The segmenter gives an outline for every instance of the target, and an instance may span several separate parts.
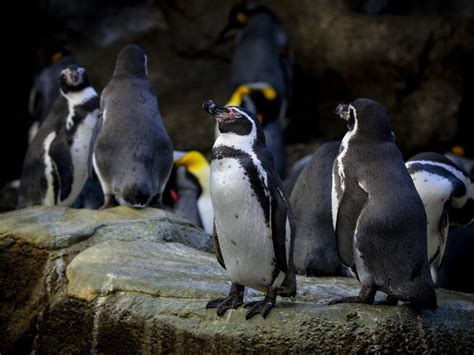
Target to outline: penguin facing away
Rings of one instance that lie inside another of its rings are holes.
[[[218,121],[220,133],[212,149],[211,175],[210,180],[211,196],[214,209],[214,230],[213,237],[218,261],[227,271],[232,282],[232,286],[228,297],[210,301],[205,308],[217,308],[217,315],[222,316],[228,309],[241,307],[243,302],[244,288],[248,287],[267,293],[262,301],[245,303],[245,307],[250,308],[246,315],[246,320],[259,313],[265,318],[275,303],[277,294],[290,297],[296,293],[296,279],[292,260],[293,254],[294,226],[292,212],[273,164],[271,155],[266,148],[264,135],[261,127],[253,114],[238,107],[222,107],[209,100],[203,103],[203,108]]]
[[[422,202],[406,168],[401,154],[394,142],[388,122],[388,116],[382,105],[370,99],[358,99],[348,105],[339,105],[335,112],[347,122],[349,132],[345,135],[333,167],[332,210],[337,249],[342,261],[355,273],[362,287],[359,296],[330,301],[330,304],[345,302],[373,303],[376,291],[380,290],[388,294],[387,304],[396,304],[398,300],[406,301],[419,308],[437,308],[436,294],[430,274],[427,256],[426,217]]]
[[[72,66],[61,71],[59,79],[60,95],[29,146],[25,159],[22,172],[18,204],[19,208],[35,205],[53,206],[51,205],[70,206],[80,193],[89,175],[93,143],[97,130],[99,111],[99,99],[95,90],[91,87],[84,69],[77,66]]]
[[[332,221],[331,208],[332,170],[334,161],[339,153],[340,141],[326,143],[319,147],[312,156],[297,179],[290,198],[290,202],[293,207],[296,227],[294,262],[297,273],[310,276],[350,275],[347,268],[341,261],[336,251],[336,240]]]
[[[104,193],[104,207],[110,207],[117,204],[135,207],[144,207],[150,204],[156,207],[162,207],[162,194],[170,174],[173,162],[173,150],[172,143],[163,124],[155,92],[147,77],[147,57],[144,50],[136,45],[127,45],[119,53],[114,73],[101,95],[101,107],[103,111],[101,129],[96,142],[93,160],[95,169]]]
[[[430,264],[433,281],[437,283],[437,274],[442,262],[447,241],[450,227],[466,225],[474,220],[474,190],[470,177],[452,161],[440,154],[428,152],[415,155],[405,163],[424,205],[427,218],[427,241],[428,259]]]

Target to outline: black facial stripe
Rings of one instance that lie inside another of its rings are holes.
[[[229,133],[229,132],[237,134],[242,136],[249,135],[252,129],[252,124],[247,118],[243,117],[241,118],[237,118],[236,120],[230,121],[219,122],[219,129],[221,133]]]
[[[100,101],[98,96],[94,96],[88,100],[84,103],[73,107],[74,113],[72,117],[73,124],[72,128],[68,132],[68,144],[71,146],[74,140],[74,137],[79,125],[87,116],[91,112],[100,107]]]
[[[416,162],[411,164],[408,168],[409,173],[413,174],[417,172],[427,172],[431,174],[440,176],[450,181],[453,187],[453,196],[458,198],[463,197],[466,193],[466,187],[464,183],[447,169],[440,166],[430,165],[432,164],[426,164],[422,162]]]
[[[90,84],[86,81],[85,81],[80,84],[76,86],[69,85],[65,85],[65,89],[63,88],[62,88],[64,93],[73,92],[78,92],[90,86]]]
[[[269,197],[265,195],[265,186],[259,175],[258,170],[249,154],[241,150],[225,146],[220,146],[212,149],[211,158],[213,160],[218,160],[226,158],[230,158],[237,159],[241,165],[245,170],[245,174],[248,178],[252,189],[264,213],[266,225],[270,227],[270,204]]]

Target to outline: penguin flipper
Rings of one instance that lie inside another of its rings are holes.
[[[88,164],[88,177],[91,178],[93,177],[93,154],[98,135],[99,135],[103,122],[103,111],[99,110],[98,118],[96,126],[92,134],[91,139],[91,149],[89,149]]]
[[[271,226],[274,251],[276,258],[277,264],[280,270],[285,273],[288,273],[288,264],[286,256],[286,225],[288,217],[288,209],[282,193],[278,188],[272,190],[271,196],[272,200],[271,207]]]
[[[223,257],[221,252],[216,229],[214,222],[213,228],[213,232],[212,234],[214,249],[216,256],[217,259],[220,265],[225,269],[227,269],[226,268]]]
[[[337,250],[340,258],[345,265],[352,268],[354,267],[354,251],[353,246],[354,236],[358,218],[368,199],[368,194],[360,187],[358,183],[354,181],[349,185],[349,181],[346,181],[346,187],[340,203],[338,209],[336,224],[335,229]]]
[[[447,242],[448,235],[449,231],[449,218],[448,209],[445,208],[441,217],[440,222],[439,228],[440,230],[440,242],[439,251],[438,264],[437,268],[439,269],[441,267]]]
[[[72,160],[67,143],[63,143],[60,139],[55,139],[52,143],[48,153],[54,162],[55,163],[60,180],[60,195],[58,201],[62,201],[66,199],[72,191],[73,179],[73,169]]]

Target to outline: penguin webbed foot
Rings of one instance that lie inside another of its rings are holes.
[[[374,286],[362,286],[358,296],[354,296],[344,297],[336,299],[329,301],[328,305],[332,305],[342,303],[354,303],[373,304],[374,302],[375,294],[377,290]]]
[[[209,301],[206,306],[206,309],[217,308],[217,312],[216,312],[218,316],[223,316],[228,309],[236,309],[240,307],[243,303],[244,291],[244,287],[236,284],[232,284],[231,289],[228,296],[224,298],[219,298]]]
[[[393,306],[397,306],[399,299],[395,297],[390,295],[387,295],[386,299],[382,301],[374,302],[374,304],[379,305]]]
[[[244,304],[244,308],[250,308],[246,314],[246,320],[250,319],[257,314],[261,314],[263,318],[267,318],[266,317],[270,311],[274,307],[276,300],[277,292],[277,288],[269,288],[267,294],[263,300],[258,301],[254,301],[248,302]]]
[[[104,197],[104,203],[100,208],[100,209],[104,209],[114,207],[119,205],[119,204],[115,198],[115,196],[111,194],[105,194]]]

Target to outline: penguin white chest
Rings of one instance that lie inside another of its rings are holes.
[[[333,227],[336,228],[338,208],[344,192],[345,188],[344,162],[348,149],[349,140],[352,136],[352,132],[348,132],[344,137],[341,143],[341,147],[340,152],[336,158],[334,162],[332,177],[331,205],[332,218],[333,222]]]
[[[428,238],[427,242],[428,252],[428,258],[430,261],[437,252],[440,245],[440,221],[445,207],[445,203],[450,199],[452,191],[452,186],[449,181],[441,176],[424,171],[419,171],[410,175],[415,185],[415,187],[423,202],[427,218],[427,234]]]
[[[59,202],[59,205],[64,206],[71,206],[80,193],[87,179],[88,175],[89,160],[91,155],[92,144],[91,140],[97,123],[99,110],[95,110],[87,115],[77,128],[70,150],[73,167],[73,184],[71,192],[67,198]]]
[[[210,185],[215,218],[215,223],[221,252],[229,275],[232,282],[266,292],[266,287],[271,286],[277,273],[276,260],[274,252],[271,230],[265,219],[264,211],[251,184],[246,172],[237,159],[231,158],[225,158],[212,161]]]

